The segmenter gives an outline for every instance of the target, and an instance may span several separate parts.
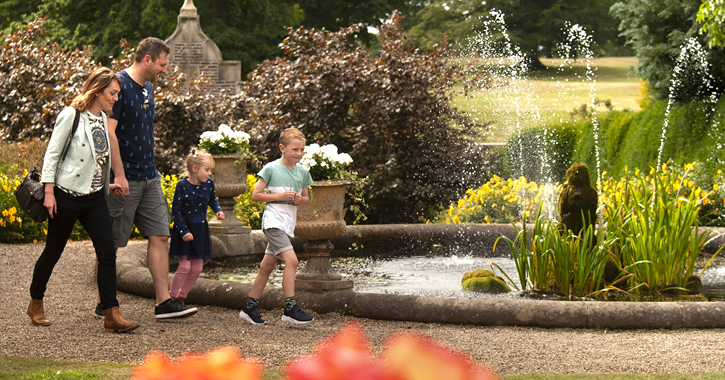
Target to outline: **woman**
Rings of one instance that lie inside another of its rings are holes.
[[[30,288],[31,300],[27,313],[35,325],[51,325],[44,313],[43,299],[50,276],[62,253],[76,221],[80,221],[92,240],[98,261],[97,281],[100,295],[101,305],[105,312],[104,325],[106,331],[125,332],[139,328],[139,323],[125,321],[120,313],[116,296],[116,253],[113,241],[111,220],[104,195],[117,186],[109,184],[110,164],[110,151],[107,127],[107,117],[118,98],[121,82],[114,72],[107,68],[101,68],[93,71],[84,84],[81,93],[59,114],[45,154],[41,182],[45,184],[45,196],[44,205],[49,211],[47,239],[45,249],[36,263]],[[81,112],[77,130],[73,135],[65,159],[61,156],[71,132],[76,112]]]

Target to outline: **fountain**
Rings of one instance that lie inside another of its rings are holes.
[[[355,288],[317,292],[299,292],[297,300],[311,310],[321,313],[343,310],[365,318],[484,325],[503,325],[588,328],[692,328],[725,327],[722,316],[725,308],[721,302],[551,302],[520,299],[515,292],[500,296],[478,296],[460,290],[460,279],[464,272],[489,266],[494,262],[510,274],[515,272],[508,248],[502,243],[492,252],[495,241],[501,234],[513,239],[516,233],[515,226],[478,224],[462,225],[431,224],[427,225],[367,225],[346,227],[343,235],[330,240],[331,245],[339,249],[332,254],[332,268],[355,279]],[[521,63],[523,55],[508,39],[502,14],[492,11],[492,20],[485,21],[485,28],[492,36],[497,29],[502,36],[503,53],[492,53],[487,56],[495,73],[509,79],[501,82],[512,95],[510,99],[520,105],[513,114],[515,128],[520,129],[524,106],[535,103],[522,80],[526,69]],[[133,243],[118,253],[118,290],[148,297],[153,297],[153,282],[145,265],[145,245]],[[213,305],[241,309],[252,285],[226,280],[200,279],[187,297],[187,302],[200,305]],[[261,231],[251,231],[251,242],[245,256],[257,260],[264,252],[265,240]],[[725,270],[721,267],[708,269],[702,277],[703,285],[725,288]],[[261,307],[269,309],[279,306],[283,297],[281,287],[269,287],[261,299]],[[384,259],[338,258],[339,250],[351,247],[353,243],[364,246],[366,254],[359,250],[358,256],[384,254]],[[569,35],[581,47],[591,43],[591,38],[577,25],[570,28]],[[588,63],[586,77],[590,84],[589,99],[593,109],[595,95],[594,69]],[[704,251],[713,252],[725,242],[725,238],[720,237],[710,241]],[[487,53],[495,44],[485,44],[479,39],[478,51]],[[304,241],[295,238],[294,244],[297,252],[302,252]],[[576,54],[592,59],[590,47],[588,52]],[[534,106],[534,119],[540,119],[540,111]],[[523,154],[523,142],[519,140],[519,154]],[[518,167],[523,172],[523,159]],[[504,118],[508,115],[495,115]]]

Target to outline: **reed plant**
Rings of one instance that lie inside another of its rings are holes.
[[[570,229],[552,237],[552,275],[555,291],[570,296],[584,297],[596,294],[602,290],[604,270],[606,265],[609,248],[615,240],[611,239],[604,239],[603,229],[596,229],[590,225],[575,235]]]
[[[596,231],[592,225],[578,234],[562,230],[561,226],[550,220],[545,220],[539,211],[530,233],[526,226],[526,217],[523,218],[523,225],[521,229],[514,225],[517,233],[514,239],[503,236],[499,237],[509,245],[516,268],[522,290],[531,289],[571,296],[583,297],[598,293],[601,289],[603,275],[609,248],[615,239],[604,239],[603,229]],[[497,238],[494,248],[498,242]]]
[[[504,239],[509,247],[516,266],[520,287],[520,289],[512,282],[512,283],[518,290],[525,290],[530,287],[532,289],[543,289],[548,288],[549,256],[550,241],[546,240],[550,235],[549,230],[551,223],[544,221],[540,211],[535,220],[532,233],[527,230],[527,214],[524,212],[521,229],[512,223],[517,232],[515,238],[511,239],[506,236],[500,236],[495,242],[493,248],[494,253],[499,239]],[[539,238],[543,236],[545,240]]]
[[[664,291],[686,291],[685,286],[689,277],[693,275],[696,262],[707,240],[709,233],[699,229],[698,211],[703,199],[708,199],[702,196],[703,191],[688,180],[690,165],[686,167],[684,175],[676,176],[664,166],[658,173],[653,168],[648,176],[644,176],[637,172],[631,177],[628,172],[616,186],[620,191],[616,192],[602,208],[607,235],[619,240],[611,249],[615,260],[622,270],[622,275],[631,275],[628,281],[629,288],[641,294],[658,294]]]

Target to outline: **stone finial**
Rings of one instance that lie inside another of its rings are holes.
[[[185,2],[181,9],[180,14],[181,17],[187,17],[194,18],[198,17],[197,10],[197,9],[193,3],[193,0],[185,0]]]

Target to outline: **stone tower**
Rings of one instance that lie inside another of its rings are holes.
[[[202,72],[215,84],[214,91],[226,90],[234,94],[240,93],[241,85],[241,61],[224,61],[221,52],[216,44],[204,34],[201,28],[198,14],[192,0],[186,0],[180,11],[176,31],[165,41],[171,50],[169,61],[179,67],[180,71],[186,74],[189,79],[195,78]]]

